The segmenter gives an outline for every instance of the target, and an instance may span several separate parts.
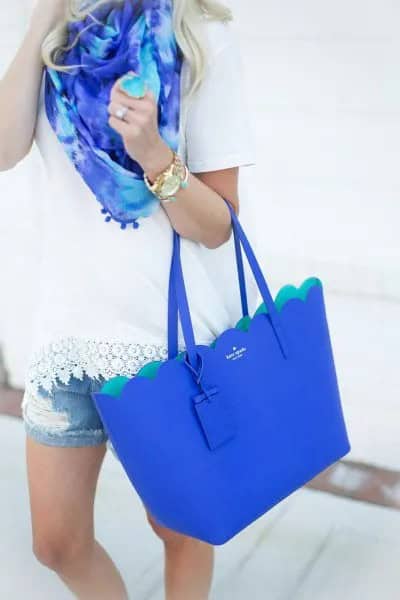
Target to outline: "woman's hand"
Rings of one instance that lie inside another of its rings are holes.
[[[173,155],[172,150],[164,141],[160,135],[158,125],[158,106],[152,91],[147,89],[143,98],[132,97],[119,86],[119,78],[113,86],[110,95],[110,102],[108,106],[109,117],[108,122],[111,127],[121,134],[125,148],[130,157],[139,163],[151,181],[172,162]],[[115,116],[116,110],[125,106],[129,108],[123,120]]]
[[[35,0],[30,19],[30,27],[38,27],[42,31],[49,32],[65,18],[66,12],[66,8],[70,0]]]
[[[179,189],[175,196],[177,201],[170,203],[162,203],[174,229],[184,237],[200,242],[209,248],[215,248],[227,241],[231,233],[231,217],[223,198],[228,198],[238,213],[238,167],[215,172],[200,173],[198,177],[189,172],[188,187]],[[111,89],[108,111],[110,115],[108,123],[122,136],[126,150],[130,156],[140,164],[151,181],[172,162],[173,155],[172,150],[160,136],[158,126],[158,107],[152,92],[147,90],[143,98],[136,98],[128,95],[119,85],[118,79]],[[122,120],[115,116],[115,111],[124,106],[130,108]]]
[[[0,171],[11,169],[30,151],[32,145],[37,116],[37,106],[43,68],[43,63],[41,53],[42,42],[46,36],[64,17],[68,0],[36,0],[29,21],[27,30],[17,51],[12,61],[0,80]]]

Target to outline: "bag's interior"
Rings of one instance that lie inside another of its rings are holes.
[[[299,287],[289,284],[282,287],[279,291],[274,301],[279,312],[289,299],[297,298],[305,301],[309,291],[313,286],[317,285],[322,286],[321,280],[316,277],[310,277],[303,282]],[[129,377],[119,376],[109,379],[101,388],[100,393],[106,394],[117,398],[121,393],[124,386],[130,379]],[[146,377],[153,380],[157,375],[159,366],[165,361],[157,361],[146,363],[133,377]],[[236,323],[235,328],[243,331],[247,331],[254,316],[263,313],[267,313],[267,309],[263,301],[257,309],[252,317],[248,316],[244,316]],[[172,360],[182,360],[185,353],[183,350]],[[210,345],[210,347],[215,347],[218,340],[218,336]]]

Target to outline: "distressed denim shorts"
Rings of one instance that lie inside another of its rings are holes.
[[[72,377],[66,385],[58,380],[50,392],[39,386],[38,392],[34,394],[25,392],[21,406],[25,430],[28,435],[40,443],[55,446],[69,446],[73,447],[98,445],[107,442],[112,451],[115,452],[109,440],[91,394],[98,391],[104,383],[104,379],[94,379],[85,374],[82,380]]]

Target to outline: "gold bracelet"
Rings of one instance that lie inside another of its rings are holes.
[[[184,177],[180,182],[178,189],[169,195],[165,196],[159,196],[159,199],[163,202],[165,202],[176,201],[176,197],[172,194],[176,194],[176,193],[180,188],[184,189],[187,188],[188,184],[189,171],[188,167],[184,164],[183,166],[184,170]]]
[[[174,196],[179,189],[187,187],[188,183],[189,170],[177,153],[173,150],[173,158],[171,162],[156,178],[151,184],[145,172],[144,175],[144,181],[149,190],[162,201],[166,202],[176,200]]]

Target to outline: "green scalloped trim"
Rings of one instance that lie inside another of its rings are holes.
[[[305,302],[309,291],[313,286],[317,285],[322,287],[322,283],[320,279],[316,277],[310,277],[303,282],[299,289],[292,285],[286,285],[281,288],[278,293],[275,300],[275,304],[279,312],[289,299],[298,298]]]
[[[290,299],[297,298],[305,301],[309,291],[314,285],[322,286],[321,280],[316,277],[310,277],[303,282],[299,288],[290,284],[283,286],[279,291],[274,301],[278,311],[281,311],[283,307]],[[116,397],[120,395],[122,389],[129,379],[128,377],[116,376],[107,381],[101,389],[101,393]],[[147,363],[138,371],[135,377],[146,377],[153,380],[157,376],[158,368],[164,362],[159,360]],[[243,317],[236,323],[235,328],[242,331],[248,331],[253,318],[247,315]],[[254,313],[253,317],[260,314],[264,314],[268,312],[263,301]],[[181,360],[186,352],[182,351],[176,356],[174,360]],[[209,346],[215,348],[218,337]]]
[[[115,397],[119,396],[125,384],[129,381],[130,377],[119,376],[115,376],[107,381],[101,388],[101,393],[103,393]],[[154,379],[157,374],[159,366],[164,362],[162,361],[158,360],[147,363],[136,373],[135,377],[146,377],[150,379]],[[184,351],[181,351],[175,358],[174,360],[182,360],[185,353]]]
[[[151,379],[155,378],[156,375],[158,370],[159,365],[161,365],[163,361],[159,360],[157,361],[153,361],[146,364],[138,371],[137,375],[150,378]]]
[[[101,393],[116,397],[119,396],[125,384],[129,381],[129,377],[120,376],[116,376],[106,381],[103,385],[100,391]]]
[[[252,319],[250,316],[246,315],[247,316],[244,316],[236,323],[235,328],[242,331],[246,331],[249,329]]]

